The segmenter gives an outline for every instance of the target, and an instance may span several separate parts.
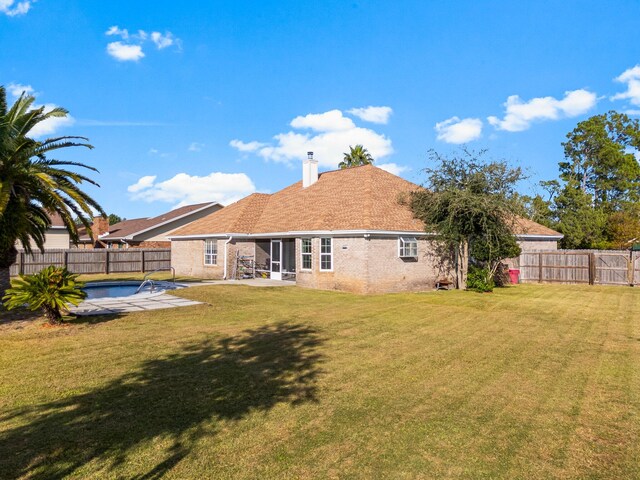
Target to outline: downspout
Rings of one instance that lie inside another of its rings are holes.
[[[227,262],[228,252],[228,245],[231,241],[234,238],[230,235],[228,239],[225,241],[224,248],[224,268],[223,279],[227,281],[227,274],[228,266]]]

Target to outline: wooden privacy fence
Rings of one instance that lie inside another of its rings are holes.
[[[43,253],[35,252],[30,255],[22,251],[18,255],[16,262],[11,268],[10,272],[12,276],[20,274],[30,274],[35,273],[50,265],[63,266],[73,273],[86,274],[144,272],[159,270],[169,270],[171,266],[171,249],[138,249],[132,248],[130,249],[56,249],[48,250]]]
[[[530,252],[522,253],[520,257],[520,278],[522,282],[560,283],[575,284],[581,283],[595,285],[640,285],[640,252],[622,251],[564,250],[545,252]]]

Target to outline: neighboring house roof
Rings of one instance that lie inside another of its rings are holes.
[[[414,217],[410,209],[399,201],[402,196],[421,187],[372,165],[363,166],[321,173],[317,182],[305,188],[298,182],[272,194],[252,194],[241,200],[173,232],[172,237],[223,234],[258,234],[315,231],[359,231],[424,232],[424,224]],[[528,220],[517,234],[560,235],[560,234]],[[540,233],[533,225],[552,233]]]
[[[109,239],[121,239],[130,234],[132,234],[144,229],[149,225],[149,218],[143,218],[127,219],[109,226],[109,234],[107,235],[99,236],[100,240]]]
[[[51,227],[49,228],[58,229],[65,229],[66,227],[63,221],[61,216],[56,212],[48,212],[48,215],[51,222]]]
[[[562,237],[562,234],[552,229],[526,218],[520,217],[516,221],[516,225],[517,235],[533,236],[555,236]]]
[[[131,239],[137,235],[162,226],[171,222],[219,204],[216,202],[207,202],[205,203],[195,204],[181,207],[151,218],[140,218],[124,220],[110,226],[108,234],[99,237],[99,241],[117,241]],[[90,237],[86,234],[86,228],[84,234],[80,237],[80,241],[91,241]]]

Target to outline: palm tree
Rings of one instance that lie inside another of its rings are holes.
[[[64,148],[73,147],[93,148],[84,137],[70,136],[56,137],[38,141],[28,136],[35,127],[50,118],[67,116],[67,110],[58,107],[46,112],[44,107],[32,108],[35,97],[23,93],[9,109],[7,105],[5,88],[0,85],[0,299],[10,285],[9,268],[15,262],[17,254],[16,243],[20,243],[26,252],[31,253],[33,244],[43,252],[46,231],[51,225],[50,215],[55,213],[61,217],[73,241],[77,241],[78,234],[74,216],[90,231],[90,226],[93,209],[106,216],[97,202],[78,187],[84,182],[99,186],[92,179],[68,169],[78,167],[98,172],[95,168],[76,162],[56,160],[48,157],[51,153]]]
[[[374,162],[373,158],[366,148],[359,144],[354,147],[350,147],[350,153],[344,153],[343,161],[339,163],[339,168],[342,169],[350,168],[355,166],[368,165]]]

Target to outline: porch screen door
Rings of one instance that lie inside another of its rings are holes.
[[[281,264],[282,260],[282,241],[279,239],[272,239],[271,242],[271,265],[270,278],[276,280],[282,280]]]

